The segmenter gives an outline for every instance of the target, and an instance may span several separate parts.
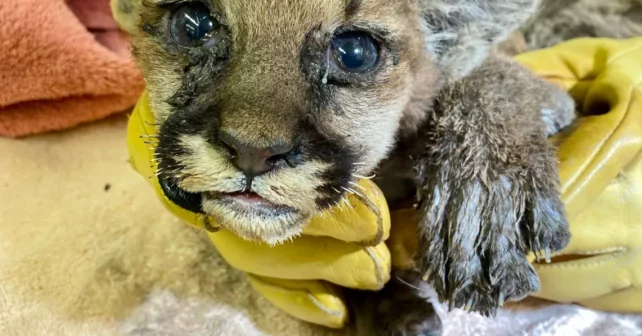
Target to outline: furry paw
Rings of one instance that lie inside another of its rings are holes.
[[[355,310],[357,314],[357,335],[396,336],[442,336],[442,325],[441,318],[436,309],[440,308],[433,290],[425,283],[416,272],[407,272],[395,271],[390,281],[381,292],[361,292],[351,300],[357,303]]]
[[[481,313],[486,316],[493,315],[504,302],[521,300],[528,295],[539,290],[539,281],[536,273],[526,258],[526,254],[533,251],[540,255],[550,256],[550,251],[556,251],[567,245],[569,236],[567,223],[561,202],[555,193],[554,183],[549,183],[552,189],[533,181],[523,172],[517,172],[511,175],[503,175],[493,178],[488,175],[465,182],[434,176],[438,181],[426,184],[432,187],[423,200],[418,267],[424,275],[423,279],[434,285],[441,301],[449,301],[450,308],[460,308]]]

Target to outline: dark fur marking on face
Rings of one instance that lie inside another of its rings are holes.
[[[349,0],[349,1],[346,7],[346,17],[350,17],[354,15],[358,12],[361,7],[363,0]]]

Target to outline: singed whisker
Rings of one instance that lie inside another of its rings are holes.
[[[360,179],[372,179],[376,177],[376,174],[374,174],[370,176],[364,176],[356,174],[352,174],[352,176],[357,178]]]
[[[367,191],[366,188],[354,182],[350,182],[348,183],[354,186],[363,190],[363,191]]]
[[[366,197],[362,194],[358,192],[353,189],[344,187],[341,187],[344,191],[349,192],[351,193],[365,198]]]
[[[396,276],[397,279],[404,284],[408,286],[417,290],[421,290],[420,288],[409,283],[405,281],[398,276]]]

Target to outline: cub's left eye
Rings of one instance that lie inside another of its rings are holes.
[[[178,44],[185,47],[195,47],[203,45],[211,36],[214,31],[218,28],[219,24],[212,16],[207,6],[199,2],[192,2],[181,6],[172,15],[170,21],[170,33],[174,41]]]
[[[361,73],[369,71],[376,66],[378,59],[378,48],[374,39],[366,33],[358,32],[346,32],[338,35],[334,37],[331,43],[331,48],[337,63],[345,71],[353,73]]]

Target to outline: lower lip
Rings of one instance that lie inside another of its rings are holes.
[[[287,213],[294,212],[294,209],[283,205],[276,204],[267,200],[256,193],[246,192],[237,192],[233,193],[209,193],[208,195],[211,199],[226,203],[230,206],[244,212],[247,211],[255,213],[268,213],[272,214],[279,213]]]
[[[231,199],[232,200],[245,203],[250,205],[263,206],[274,206],[274,204],[268,201],[262,197],[255,193],[243,192],[236,193],[232,193],[224,194],[219,195],[223,198]]]

